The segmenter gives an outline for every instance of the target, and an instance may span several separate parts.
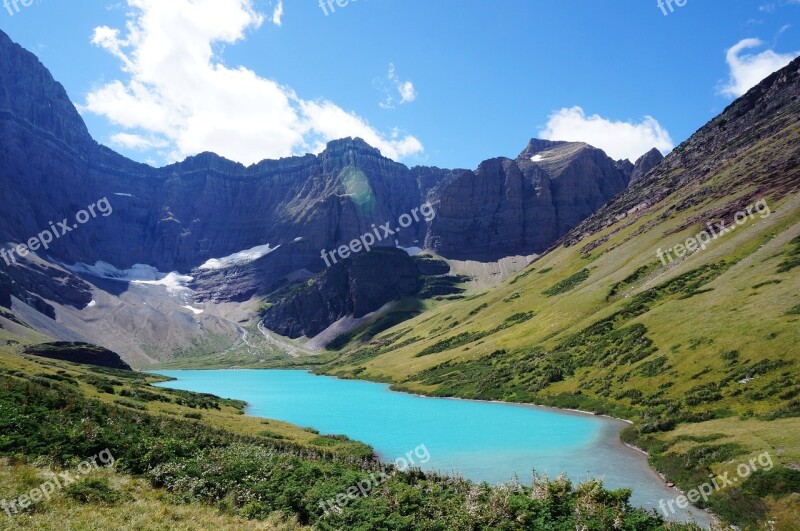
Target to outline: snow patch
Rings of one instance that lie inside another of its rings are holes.
[[[530,160],[533,162],[538,162],[542,160],[543,160],[544,157],[541,155],[539,154],[532,156]]]
[[[198,315],[204,313],[204,310],[200,309],[197,309],[189,305],[186,305],[182,307],[184,308],[191,311],[192,312],[196,315]]]
[[[244,264],[254,261],[263,257],[280,248],[280,245],[273,248],[266,244],[241,251],[219,259],[215,258],[210,259],[203,264],[199,266],[199,270],[216,270]]]
[[[89,307],[94,307],[96,305],[96,301],[95,300],[91,300],[87,305],[87,309]]]
[[[409,256],[415,256],[421,253],[423,250],[422,248],[415,246],[410,247],[406,248],[399,245],[397,245],[397,248],[401,249],[409,254]]]
[[[168,292],[189,291],[188,284],[194,280],[192,276],[182,275],[176,272],[166,273],[159,272],[155,267],[143,264],[136,264],[125,270],[121,270],[106,262],[98,261],[94,266],[85,264],[80,262],[66,267],[73,272],[111,280],[127,282],[144,285],[158,285],[165,286]]]
[[[133,280],[132,284],[145,285],[164,286],[170,294],[183,291],[192,291],[188,288],[188,284],[194,280],[193,277],[186,275],[182,275],[176,272],[171,272],[162,278],[157,280]]]
[[[167,275],[160,272],[154,267],[143,264],[135,264],[130,268],[125,270],[121,270],[110,264],[99,260],[95,265],[90,265],[80,262],[71,266],[67,265],[68,269],[76,273],[85,274],[96,277],[129,282],[137,280],[157,280]]]

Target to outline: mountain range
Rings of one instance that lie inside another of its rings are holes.
[[[800,511],[800,357],[800,58],[763,80],[666,156],[653,149],[634,162],[614,160],[588,144],[532,139],[518,156],[487,159],[474,170],[408,166],[392,161],[357,137],[331,141],[325,151],[244,166],[207,152],[159,169],[134,162],[95,142],[63,88],[36,58],[0,33],[0,182],[5,198],[0,234],[4,255],[17,258],[0,261],[0,349],[22,355],[68,350],[106,359],[115,367],[300,368],[339,377],[388,382],[397,390],[429,395],[550,405],[629,419],[623,440],[648,452],[651,465],[685,491],[732,469],[739,458],[769,451],[777,466],[697,503],[727,522],[754,529],[771,520],[780,529],[793,529]],[[386,234],[370,253],[352,243],[428,205],[432,214]],[[44,249],[33,249],[37,235],[64,219],[66,230]],[[114,210],[70,226],[77,213],[103,199]],[[341,259],[327,264],[324,254],[335,250]]]
[[[540,253],[623,190],[634,176],[646,173],[662,158],[656,150],[634,163],[612,160],[602,151],[582,143],[532,140],[516,159],[498,158],[483,162],[476,170],[449,170],[432,167],[409,167],[386,158],[359,138],[331,141],[322,153],[261,162],[247,167],[207,152],[159,169],[136,163],[95,142],[63,88],[34,56],[0,33],[0,131],[6,140],[0,158],[0,185],[5,190],[6,210],[0,221],[0,239],[10,249],[104,197],[114,211],[56,239],[34,259],[0,265],[9,293],[62,324],[71,320],[71,333],[51,327],[47,334],[61,340],[87,339],[122,352],[134,350],[132,362],[166,358],[175,350],[175,342],[190,343],[208,339],[209,334],[239,335],[223,311],[205,334],[192,329],[190,308],[137,311],[118,297],[136,288],[121,285],[127,280],[158,282],[170,272],[186,280],[177,308],[196,303],[240,303],[267,296],[286,284],[301,282],[327,268],[321,251],[335,249],[389,222],[396,226],[398,218],[429,202],[436,209],[435,219],[420,219],[375,245],[430,250],[447,259],[485,262]],[[100,333],[83,322],[96,319],[72,310],[85,310],[98,290],[114,296],[115,313],[124,313]],[[325,327],[351,314],[341,306],[325,310]],[[395,299],[393,292],[373,298],[370,313]],[[121,342],[113,327],[117,325],[133,335]],[[347,285],[341,285],[335,299],[347,299]]]

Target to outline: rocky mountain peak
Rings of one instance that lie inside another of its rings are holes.
[[[637,182],[641,179],[663,160],[665,158],[658,149],[653,148],[636,161],[630,178],[631,183]]]
[[[518,159],[528,159],[544,151],[550,150],[570,143],[563,141],[553,141],[533,138],[529,142],[525,149],[519,154]]]
[[[347,137],[334,140],[328,142],[323,155],[336,156],[348,153],[356,153],[377,156],[381,156],[380,151],[370,145],[360,137]]]
[[[10,114],[15,120],[24,121],[33,126],[53,140],[59,141],[82,156],[86,156],[89,148],[94,142],[77,110],[69,98],[63,86],[56,81],[35,55],[12,41],[5,33],[0,30],[0,107],[0,114]]]

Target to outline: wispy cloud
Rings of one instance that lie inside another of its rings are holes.
[[[394,108],[398,105],[401,105],[415,101],[417,94],[414,84],[410,81],[402,81],[396,71],[394,64],[390,63],[387,76],[388,86],[384,85],[384,90],[386,94],[386,98],[384,102],[379,103],[380,107],[388,109]]]
[[[588,117],[580,106],[576,106],[569,108],[563,108],[551,114],[545,127],[538,134],[542,139],[584,142],[603,150],[614,159],[627,159],[634,161],[654,147],[665,153],[673,149],[673,142],[667,130],[661,126],[657,120],[650,116],[645,116],[640,123],[610,120],[595,114]]]
[[[221,44],[233,45],[246,38],[246,33],[262,26],[267,17],[253,8],[253,0],[126,0],[131,11],[124,31],[104,26],[95,29],[92,42],[121,61],[121,76],[89,92],[83,110],[105,117],[120,128],[112,137],[112,142],[133,149],[156,148],[158,156],[169,162],[204,151],[213,151],[233,160],[248,164],[265,159],[320,151],[329,140],[346,136],[359,136],[391,158],[399,159],[422,152],[422,144],[414,136],[379,132],[363,118],[327,100],[304,100],[290,88],[273,79],[266,78],[243,66],[227,67],[213,51]]]
[[[759,53],[741,53],[749,49],[762,47],[764,43],[760,40],[755,38],[748,38],[740,41],[726,51],[726,61],[730,71],[728,80],[722,84],[719,90],[720,94],[730,98],[735,98],[741,96],[769,75],[785,66],[800,54],[800,52],[782,53],[777,53],[770,48]]]
[[[147,137],[135,134],[125,133],[116,133],[111,136],[112,145],[136,151],[144,151],[154,149],[161,149],[167,147],[168,143],[164,140],[159,138]]]
[[[274,9],[272,17],[272,22],[277,26],[282,26],[282,18],[284,13],[283,4],[283,0],[278,0],[276,7]]]

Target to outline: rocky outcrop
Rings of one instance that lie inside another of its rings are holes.
[[[25,348],[24,354],[77,363],[128,371],[132,370],[130,366],[122,360],[118,354],[105,348],[85,343],[56,342],[35,345]]]
[[[643,178],[664,159],[664,157],[659,150],[654,148],[638,159],[634,165],[630,178],[630,182],[634,183],[639,181]]]
[[[55,308],[44,300],[38,293],[51,293],[52,284],[58,280],[45,277],[41,286],[35,284],[31,285],[25,283],[31,278],[26,275],[28,270],[18,267],[9,268],[4,271],[0,265],[0,306],[11,307],[11,296],[15,297],[40,313],[51,319],[55,319],[56,315]],[[20,279],[24,283],[19,283]]]
[[[66,93],[33,55],[0,34],[0,129],[4,144],[0,154],[0,183],[10,210],[0,220],[0,241],[23,242],[50,226],[106,196],[114,209],[112,215],[95,218],[51,243],[49,254],[65,263],[106,261],[124,270],[137,262],[186,273],[211,258],[217,258],[259,245],[285,246],[300,239],[308,245],[300,260],[275,253],[264,262],[283,261],[261,270],[285,270],[289,264],[315,272],[325,267],[319,251],[338,247],[371,230],[373,224],[397,223],[399,217],[428,201],[441,204],[442,218],[431,234],[424,219],[379,244],[384,245],[421,246],[426,239],[438,250],[474,260],[530,252],[545,247],[624,187],[626,178],[601,151],[581,145],[579,156],[560,153],[577,145],[542,141],[531,144],[518,161],[489,160],[476,171],[404,166],[387,158],[358,138],[333,141],[322,154],[263,161],[248,167],[206,152],[160,169],[131,161],[94,142]],[[233,278],[238,287],[234,298],[244,297],[257,288]],[[523,160],[540,153],[553,158],[552,163]],[[471,226],[490,230],[481,236],[468,232]],[[554,167],[561,159],[572,161],[563,167]],[[235,274],[258,274],[253,269]],[[230,272],[210,275],[230,277]],[[501,211],[491,213],[489,204]]]
[[[23,299],[19,292],[25,291],[31,293],[35,293],[45,299],[64,305],[68,305],[79,309],[83,308],[91,302],[92,298],[91,287],[76,275],[42,261],[22,260],[10,267],[0,264],[0,271],[5,271],[18,286],[15,295]]]
[[[6,274],[0,270],[0,306],[7,308],[11,308],[11,297],[13,293],[13,282],[11,278]]]
[[[442,191],[438,212],[429,232],[425,245],[447,258],[462,259],[494,260],[511,255],[526,255],[542,252],[556,240],[624,189],[628,181],[627,171],[600,150],[583,143],[546,141],[534,139],[516,159],[499,158],[483,162],[477,170],[464,172]]]
[[[626,219],[632,216],[642,216],[661,208],[661,203],[678,190],[685,189],[687,193],[676,210],[684,209],[712,200],[738,195],[739,199],[712,208],[688,222],[692,224],[732,220],[734,214],[749,202],[757,201],[768,197],[771,204],[800,189],[797,161],[800,157],[800,145],[791,133],[800,119],[800,57],[782,69],[767,77],[671,152],[667,157],[615,198],[559,240],[556,245],[569,246],[612,225],[629,223]],[[743,156],[755,153],[755,162],[745,169],[731,170]],[[668,211],[650,223],[656,225],[664,223],[676,213]],[[720,174],[726,174],[725,179],[708,182]],[[737,194],[741,190],[749,190],[746,195]]]
[[[360,253],[327,269],[299,288],[291,290],[264,313],[262,323],[271,330],[291,338],[315,336],[340,319],[347,316],[358,318],[379,309],[387,303],[417,293],[422,286],[420,274],[414,259],[398,249],[384,248],[367,253]]]

